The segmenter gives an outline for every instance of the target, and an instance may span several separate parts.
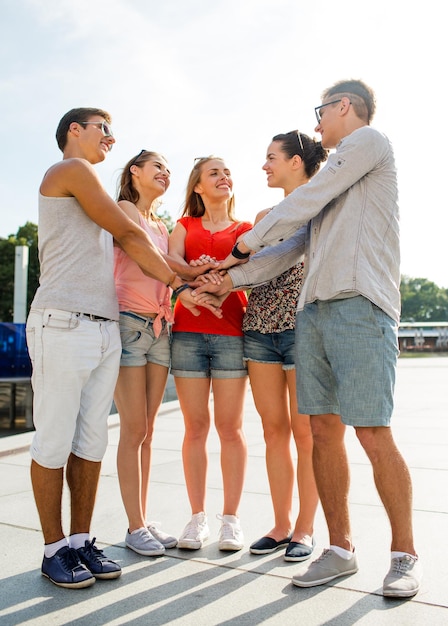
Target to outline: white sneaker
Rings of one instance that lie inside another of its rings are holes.
[[[216,517],[222,521],[219,537],[219,541],[218,546],[220,551],[234,551],[241,550],[244,546],[244,537],[241,529],[239,517],[232,515],[222,515],[218,514]]]
[[[148,531],[152,534],[153,537],[167,549],[176,547],[177,543],[177,539],[173,536],[166,533],[159,528],[160,524],[157,522],[149,522],[147,526]]]
[[[165,547],[156,539],[152,535],[147,528],[140,528],[130,533],[129,530],[126,534],[125,545],[137,553],[144,556],[162,556],[165,552]]]
[[[207,521],[207,517],[204,511],[193,515],[189,523],[187,524],[178,540],[177,547],[179,548],[196,550],[201,548],[203,544],[209,537],[209,529]]]
[[[411,597],[417,594],[421,585],[422,575],[421,566],[418,558],[407,554],[401,557],[396,557],[391,559],[391,567],[383,582],[383,595],[389,597]]]

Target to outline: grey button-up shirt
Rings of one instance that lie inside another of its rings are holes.
[[[262,284],[297,262],[304,252],[305,278],[298,305],[299,311],[307,303],[317,300],[328,300],[361,295],[367,298],[398,322],[400,314],[400,263],[397,176],[392,147],[386,136],[369,126],[364,126],[344,138],[330,156],[324,168],[307,183],[293,191],[242,238],[250,249],[260,252],[253,256],[248,263],[229,269],[234,286]]]

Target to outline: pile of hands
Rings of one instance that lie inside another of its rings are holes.
[[[190,266],[189,277],[187,281],[192,290],[191,292],[182,292],[181,296],[185,295],[192,298],[193,307],[186,304],[182,298],[182,303],[195,315],[201,314],[197,307],[203,307],[209,310],[218,318],[222,318],[222,312],[221,305],[233,288],[233,284],[230,277],[227,272],[227,269],[241,262],[230,254],[225,260],[219,262],[216,258],[203,254],[197,259],[190,261],[189,266]]]

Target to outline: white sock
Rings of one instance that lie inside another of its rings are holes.
[[[418,559],[418,557],[409,553],[398,551],[392,551],[391,554],[391,559],[396,558],[400,558],[405,556],[409,556],[416,560]]]
[[[45,544],[44,549],[44,551],[45,557],[49,558],[54,556],[58,550],[65,546],[69,545],[68,541],[66,537],[64,537],[64,538],[56,542],[48,544]]]
[[[353,552],[342,548],[338,546],[330,545],[330,549],[332,550],[339,556],[345,560],[350,560],[353,556]]]
[[[69,536],[69,544],[70,548],[78,549],[84,547],[86,541],[90,541],[90,537],[89,533],[78,533]]]

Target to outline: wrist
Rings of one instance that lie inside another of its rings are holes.
[[[173,285],[177,278],[179,278],[175,272],[173,272],[170,278],[166,284],[166,287],[173,287]]]
[[[239,260],[247,259],[250,255],[250,250],[246,252],[242,252],[238,247],[238,241],[233,247],[231,253],[231,255],[235,258]],[[242,245],[244,246],[244,242]]]
[[[184,284],[185,284],[183,280],[182,280],[177,274],[175,278],[172,282],[171,285],[170,285],[173,290],[173,292],[177,289]]]
[[[229,272],[224,276],[224,280],[223,283],[228,290],[233,290],[234,288],[234,286],[231,275]]]
[[[173,289],[173,295],[176,297],[178,297],[184,290],[189,289],[190,289],[190,287],[187,283],[183,283],[175,289]]]

